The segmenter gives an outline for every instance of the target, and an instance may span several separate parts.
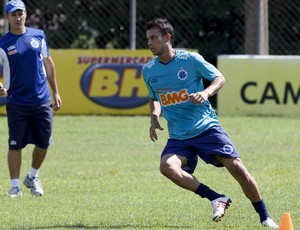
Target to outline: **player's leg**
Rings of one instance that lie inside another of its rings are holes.
[[[223,164],[230,173],[238,182],[247,198],[253,203],[260,201],[262,198],[257,184],[255,180],[243,164],[240,158],[223,158],[219,156],[216,156],[216,159]]]
[[[43,149],[36,146],[35,146],[32,153],[32,162],[31,167],[29,173],[25,178],[23,182],[25,186],[31,190],[32,195],[37,196],[42,196],[44,195],[44,191],[42,187],[41,183],[38,177],[38,173],[41,166],[45,158],[47,153],[47,149]]]
[[[20,174],[21,160],[22,162],[21,155],[21,150],[8,150],[8,164],[11,182],[11,188],[9,191],[9,196],[12,197],[21,196],[22,194],[20,186],[19,178]]]
[[[32,141],[35,145],[32,155],[32,161],[30,170],[28,176],[24,180],[25,186],[31,189],[31,193],[36,196],[43,196],[44,192],[42,186],[38,177],[38,173],[44,161],[47,154],[47,149],[50,144],[50,140],[52,131],[52,112],[51,103],[46,103],[36,107],[32,109],[33,113],[31,114],[32,122],[31,127],[32,137]]]
[[[8,127],[9,131],[8,146],[8,156],[7,154],[8,165],[11,182],[11,188],[9,191],[9,196],[14,197],[22,195],[19,178],[22,159],[22,149],[26,146],[27,142],[27,137],[29,136],[28,121],[27,116],[28,118],[28,111],[26,107],[22,107],[14,105],[8,103],[6,106]]]
[[[35,147],[33,150],[32,155],[32,162],[31,167],[37,170],[40,169],[41,166],[44,161],[47,154],[47,149],[40,148],[36,146]],[[35,175],[29,175],[35,177],[39,176],[38,175],[37,172]]]
[[[51,104],[52,103],[48,102],[46,103],[41,105],[33,109],[32,120],[33,120],[31,130],[32,128],[32,141],[35,145],[35,147],[32,153],[32,162],[31,167],[36,170],[39,170],[43,163],[45,159],[47,154],[47,150],[50,144],[50,141],[52,133],[52,127],[53,117]],[[36,175],[29,175],[32,176],[37,177],[37,173]]]
[[[8,162],[10,177],[12,179],[18,179],[20,175],[20,170],[22,158],[21,160],[21,150],[9,150],[8,153]]]
[[[162,174],[172,181],[177,185],[181,187],[189,190],[195,192],[198,187],[199,187],[200,183],[193,175],[187,172],[182,169],[188,162],[188,160],[186,157],[173,154],[167,154],[163,156],[162,156],[160,164],[160,170]]]
[[[265,203],[264,200],[263,200],[256,181],[254,178],[248,171],[242,162],[240,158],[224,158],[216,155],[216,159],[223,164],[233,177],[237,180],[241,187],[245,195],[251,202],[254,208],[258,214],[260,218],[261,223],[265,226],[270,227],[274,227],[274,228],[278,227],[276,223],[272,220],[269,214]]]
[[[162,174],[172,181],[177,185],[183,188],[194,192],[201,197],[210,200],[213,207],[213,221],[217,222],[221,220],[224,215],[226,210],[231,202],[230,198],[214,191],[204,184],[199,182],[197,178],[191,174],[194,170],[196,166],[197,162],[197,156],[194,158],[189,156],[190,160],[187,159],[187,157],[173,154],[164,154],[161,159],[160,170]]]
[[[45,158],[47,153],[47,149],[43,149],[36,146],[35,147],[33,150],[32,156],[32,160],[31,169],[30,167],[29,175],[26,176],[23,182],[26,187],[29,188],[30,188],[32,195],[37,196],[42,196],[44,195],[44,191],[42,187],[41,183],[38,177],[38,173],[41,166]]]

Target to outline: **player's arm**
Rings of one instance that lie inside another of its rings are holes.
[[[214,95],[221,89],[225,82],[225,78],[224,77],[220,72],[210,84],[208,87],[203,90],[203,91],[190,94],[191,99],[191,103],[197,104],[201,104],[205,102],[208,98]]]
[[[158,141],[158,137],[155,129],[164,130],[160,125],[158,120],[161,113],[161,107],[160,103],[156,100],[150,98],[149,100],[150,112],[151,121],[150,122],[150,131],[149,129],[150,134],[150,138],[154,143],[157,139]]]
[[[47,78],[51,88],[53,95],[53,101],[54,99],[53,107],[54,111],[58,111],[60,108],[62,104],[62,101],[59,94],[58,89],[56,78],[55,66],[53,61],[51,57],[50,56],[43,58],[43,62],[46,70]]]
[[[7,92],[6,88],[4,88],[2,83],[0,81],[0,96],[4,96],[8,93]]]
[[[4,67],[5,66],[5,62],[9,61],[7,59],[7,58],[6,54],[2,48],[0,48],[0,65],[1,63]],[[0,96],[6,96],[7,94],[7,87],[6,89],[0,81]],[[2,74],[5,74],[5,71],[3,71],[4,73]],[[3,60],[5,59],[6,61]]]
[[[225,82],[225,80],[224,76],[220,73],[211,83],[207,88],[202,91],[203,92],[207,94],[207,98],[212,96],[214,95],[221,89]]]

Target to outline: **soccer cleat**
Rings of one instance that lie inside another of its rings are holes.
[[[279,227],[270,217],[268,218],[264,221],[262,223],[263,226],[266,227],[275,228],[279,228]]]
[[[23,182],[26,187],[29,188],[30,188],[32,195],[37,196],[43,196],[44,192],[41,184],[39,179],[38,178],[38,177],[33,178],[29,178],[29,176],[27,176],[24,180]]]
[[[230,205],[231,201],[232,202],[230,198],[226,196],[222,197],[220,197],[212,201],[211,202],[211,203],[213,207],[213,216],[212,218],[214,222],[217,222],[221,220],[224,215],[226,210]]]
[[[11,197],[15,197],[22,196],[22,193],[20,188],[18,187],[13,187],[9,190],[8,195]]]

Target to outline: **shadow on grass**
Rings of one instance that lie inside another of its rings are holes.
[[[26,228],[23,230],[28,230],[47,229],[52,229],[50,230],[57,229],[158,229],[195,229],[192,227],[185,226],[187,227],[179,226],[137,226],[126,225],[122,226],[94,226],[76,225],[66,225],[62,226],[59,225],[55,226],[47,226],[30,228]]]

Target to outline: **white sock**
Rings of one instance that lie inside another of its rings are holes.
[[[12,187],[16,187],[20,188],[20,183],[19,179],[12,179],[11,182]]]
[[[33,178],[38,177],[38,175],[39,169],[35,169],[31,167],[30,170],[29,174],[29,178]]]

